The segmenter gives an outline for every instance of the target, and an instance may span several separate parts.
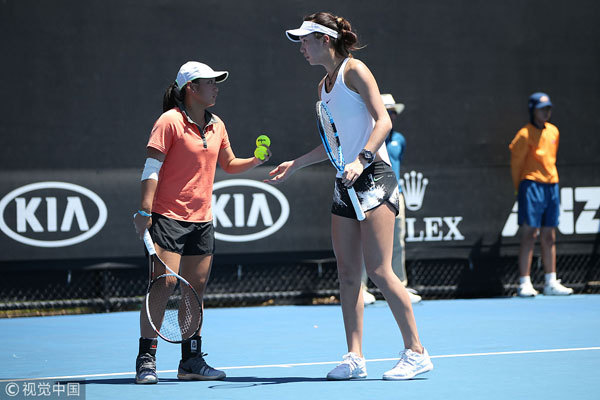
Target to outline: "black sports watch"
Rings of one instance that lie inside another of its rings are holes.
[[[359,154],[359,156],[362,156],[367,163],[370,164],[373,162],[375,157],[374,156],[372,152],[366,149],[363,149]]]

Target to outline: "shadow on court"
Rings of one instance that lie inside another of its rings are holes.
[[[234,389],[265,385],[273,385],[289,383],[310,382],[326,381],[326,378],[296,377],[231,377],[221,381],[216,381],[208,388],[213,389]]]
[[[327,382],[327,379],[323,378],[297,377],[276,377],[272,378],[246,377],[231,377],[221,381],[186,381],[175,378],[159,378],[158,385],[165,384],[177,384],[209,383],[213,384],[208,388],[219,389],[229,389],[265,385],[292,383],[305,382],[318,382],[320,381]],[[111,378],[109,379],[95,379],[80,381],[80,384],[91,385],[135,385],[134,378]]]
[[[280,378],[276,377],[272,378],[246,377],[231,377],[221,381],[190,381],[180,380],[176,378],[159,378],[158,384],[173,384],[178,383],[182,384],[205,383],[213,383],[210,387],[218,389],[223,388],[228,388],[227,386],[243,387],[270,384],[281,384],[288,383],[309,382],[328,381],[324,378],[296,377],[284,377]],[[135,385],[134,378],[111,378],[109,379],[95,379],[80,381],[81,384],[90,385],[96,384],[101,385]]]
[[[213,383],[208,387],[212,389],[233,389],[257,386],[266,385],[274,385],[290,383],[323,382],[336,382],[330,381],[325,378],[301,377],[229,377],[222,381],[186,381],[175,378],[160,378],[158,384],[174,384]],[[110,379],[97,379],[80,381],[80,384],[91,385],[135,385],[134,378],[112,378]],[[359,379],[350,381],[353,382],[378,381],[383,379]],[[412,380],[426,380],[428,379],[419,377]]]
[[[110,379],[95,379],[80,381],[80,384],[87,385],[96,385],[94,384],[103,385],[135,385],[135,381],[134,378],[112,378]],[[159,378],[159,384],[173,384],[182,382],[181,380],[174,378]]]
[[[263,378],[255,377],[231,377],[217,383],[208,387],[212,389],[233,389],[242,388],[265,385],[273,385],[291,383],[299,383],[308,382],[312,383],[321,382],[325,382],[329,384],[336,382],[336,381],[327,380],[326,378],[298,377]],[[382,379],[357,379],[345,382],[357,382],[378,381],[382,381]],[[427,378],[414,378],[414,380],[427,380]]]

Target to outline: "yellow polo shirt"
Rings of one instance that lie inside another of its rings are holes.
[[[558,183],[559,179],[556,164],[556,158],[559,142],[559,131],[556,126],[546,122],[544,129],[540,129],[529,122],[527,125],[520,129],[512,141],[509,146],[511,153],[511,164],[512,178],[515,188],[518,188],[520,182],[525,179],[543,183]]]

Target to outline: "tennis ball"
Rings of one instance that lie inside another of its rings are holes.
[[[270,147],[271,142],[269,137],[266,135],[260,135],[256,140],[256,145],[257,147],[262,146]]]
[[[254,156],[262,161],[268,155],[268,151],[266,147],[262,146],[258,146],[255,150],[254,152]]]

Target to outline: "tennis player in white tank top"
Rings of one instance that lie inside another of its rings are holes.
[[[392,194],[373,207],[364,207],[366,219],[360,222],[354,217],[332,209],[331,229],[333,246],[336,257],[340,287],[340,296],[348,349],[341,363],[328,373],[327,378],[335,381],[367,377],[366,363],[362,350],[363,316],[364,308],[361,286],[362,259],[370,278],[381,291],[387,301],[402,334],[403,346],[398,363],[383,374],[383,379],[396,380],[410,379],[419,374],[432,370],[433,365],[427,352],[420,342],[409,296],[401,282],[392,270],[393,236],[396,210]],[[366,181],[366,175],[371,177],[379,170],[391,169],[384,141],[393,125],[382,101],[375,78],[364,63],[351,57],[350,51],[357,49],[357,37],[347,20],[324,12],[306,16],[300,28],[286,31],[286,35],[290,40],[301,43],[300,52],[311,65],[322,65],[328,74],[319,83],[320,98],[327,103],[338,129],[346,163],[345,170],[336,180],[336,190],[341,186],[349,187],[356,183],[355,187]],[[328,159],[322,144],[315,149],[293,160],[284,162],[270,172],[271,179],[266,181],[275,184],[284,181],[296,171],[304,167]]]
[[[357,62],[349,57],[344,59],[338,69],[336,78],[333,86],[328,93],[325,84],[321,84],[320,99],[326,103],[336,124],[338,132],[345,133],[340,135],[340,139],[344,160],[352,161],[357,159],[360,153],[366,146],[375,126],[375,121],[360,94],[348,88],[344,81],[344,72],[349,61]],[[385,138],[383,143],[376,152],[380,159],[384,161],[387,165],[391,165],[385,144]],[[343,176],[339,172],[338,177]]]

